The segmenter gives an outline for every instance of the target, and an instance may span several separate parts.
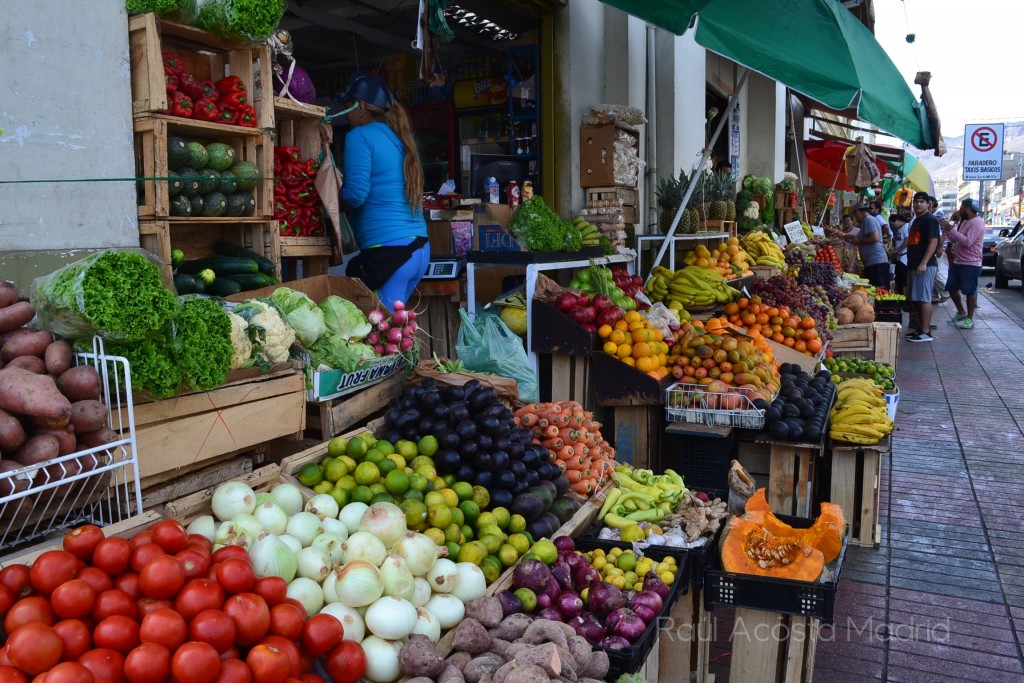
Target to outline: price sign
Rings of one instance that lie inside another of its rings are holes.
[[[816,236],[825,237],[825,231],[823,227],[819,226],[812,226],[812,233]]]
[[[798,244],[806,242],[807,238],[799,221],[794,221],[784,225],[783,227],[791,243]]]

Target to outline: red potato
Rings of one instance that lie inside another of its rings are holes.
[[[36,374],[46,374],[46,368],[44,360],[36,356],[30,356],[29,355],[16,357],[7,362],[5,367],[20,368]]]
[[[107,407],[100,401],[90,399],[73,403],[70,422],[76,433],[86,433],[95,431],[106,425],[108,414]]]
[[[92,366],[82,365],[71,368],[59,376],[56,381],[56,385],[60,392],[71,401],[77,401],[100,398],[102,388],[100,376]]]
[[[77,439],[79,444],[83,449],[87,449],[105,445],[121,439],[119,434],[113,430],[106,427],[101,428],[91,432],[77,434]]]
[[[5,307],[0,307],[0,333],[4,333],[12,331],[22,327],[32,320],[35,315],[35,310],[29,302],[25,301],[20,301]]]
[[[58,441],[60,445],[59,452],[60,456],[67,455],[76,451],[77,445],[77,440],[74,427],[70,424],[62,428],[52,429],[41,427],[36,427],[33,431],[33,436],[40,435],[47,435],[55,437]]]
[[[11,306],[19,300],[20,296],[20,292],[15,284],[11,281],[0,281],[0,308],[5,308]]]
[[[24,474],[12,477],[7,474],[24,466],[11,460],[5,460],[0,461],[0,475],[8,475],[0,480],[0,496],[6,497],[15,493],[26,490],[32,483],[32,475],[28,474]]]
[[[71,415],[71,402],[58,390],[54,380],[47,375],[37,375],[19,368],[6,367],[0,370],[0,408],[12,413],[44,419],[49,423],[43,426],[55,428],[67,425]]]
[[[19,336],[6,342],[0,350],[0,354],[6,362],[21,356],[34,356],[42,359],[48,346],[53,343],[53,335],[50,331],[40,330],[28,335]]]
[[[0,452],[8,453],[12,453],[23,444],[27,437],[24,427],[19,419],[6,411],[0,409]]]
[[[48,374],[56,377],[61,375],[69,369],[71,365],[73,350],[70,344],[65,341],[62,340],[54,342],[47,347],[44,353],[45,367]]]
[[[26,466],[34,465],[59,457],[60,444],[56,437],[48,435],[37,435],[29,438],[16,452],[12,459],[16,462]]]

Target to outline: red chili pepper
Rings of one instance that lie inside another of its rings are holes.
[[[289,236],[293,235],[293,229],[291,225],[288,221],[284,220],[278,220],[278,224],[279,234],[283,236]]]
[[[170,115],[187,118],[191,118],[193,109],[193,101],[188,96],[181,92],[176,92],[171,100],[171,106],[169,111]]]
[[[238,113],[237,109],[228,105],[220,105],[220,108],[217,120],[221,123],[237,125],[238,119]]]
[[[220,116],[220,111],[216,102],[212,98],[204,97],[196,101],[193,106],[193,111],[192,118],[203,121],[218,121]]]
[[[183,62],[177,56],[171,53],[164,52],[162,56],[164,70],[172,73],[176,76],[182,72],[184,68]]]
[[[165,71],[165,88],[169,97],[173,95],[177,90],[178,79],[176,75],[168,71]]]
[[[219,93],[215,85],[212,81],[205,81],[199,82],[197,86],[202,93],[202,97],[208,98],[216,102],[219,102]]]
[[[256,112],[254,108],[250,105],[246,104],[239,107],[239,116],[238,125],[246,127],[257,127]]]

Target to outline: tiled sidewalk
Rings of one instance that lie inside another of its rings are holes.
[[[947,323],[954,311],[950,303],[936,311],[933,344],[901,343],[897,381],[901,391],[892,457],[883,466],[881,506],[883,541],[879,549],[850,548],[841,585],[834,629],[824,629],[817,651],[814,681],[850,683],[878,680],[910,682],[1024,681],[1024,508],[1019,501],[1024,484],[1024,323],[985,298],[974,330],[960,331]]]

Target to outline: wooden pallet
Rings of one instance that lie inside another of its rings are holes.
[[[230,75],[238,76],[246,86],[247,98],[256,110],[258,126],[269,128],[274,126],[274,105],[269,86],[272,82],[271,62],[268,48],[264,45],[245,47],[227,44],[212,34],[193,27],[165,21],[150,13],[128,17],[132,104],[133,113],[155,113],[167,110],[169,105],[165,84],[162,54],[168,51],[183,61],[184,69],[198,81],[215,81]]]
[[[416,323],[422,331],[420,353],[421,360],[432,360],[435,353],[441,359],[453,359],[457,357],[455,346],[461,324],[459,310],[465,301],[465,277],[454,280],[422,280],[413,292],[410,305],[417,313]]]
[[[755,610],[747,608],[736,608],[734,627],[731,639],[731,656],[729,664],[729,680],[747,683],[812,683],[820,620],[816,619]]]
[[[882,454],[891,450],[891,438],[887,437],[874,446],[831,443],[831,480],[830,501],[841,506],[850,525],[850,542],[865,547],[879,547],[881,540],[880,513],[880,489]]]

